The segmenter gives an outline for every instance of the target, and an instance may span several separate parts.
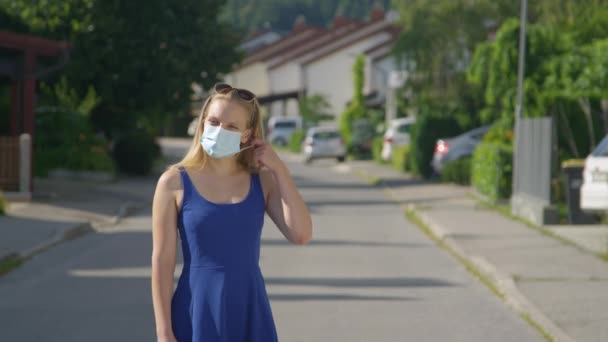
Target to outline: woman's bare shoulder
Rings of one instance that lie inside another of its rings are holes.
[[[171,168],[163,172],[159,178],[157,186],[158,188],[169,191],[173,191],[182,190],[183,187],[181,179],[180,171],[176,168]]]

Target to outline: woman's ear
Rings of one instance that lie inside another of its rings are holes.
[[[245,144],[251,141],[252,130],[250,129],[248,129],[244,131],[241,136],[241,143],[244,144]]]

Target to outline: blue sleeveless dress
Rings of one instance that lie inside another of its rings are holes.
[[[178,342],[267,342],[278,341],[276,330],[259,263],[260,242],[265,210],[265,199],[258,174],[252,174],[249,193],[243,201],[235,204],[219,204],[208,201],[197,191],[184,168],[180,170],[184,192],[182,205],[178,215],[178,227],[183,255],[183,270],[172,298],[171,308],[173,331]]]

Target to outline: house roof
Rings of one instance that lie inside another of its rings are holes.
[[[346,36],[339,40],[337,40],[331,44],[326,45],[301,57],[298,61],[303,64],[309,64],[345,48],[360,42],[365,39],[383,32],[391,34],[391,36],[382,42],[385,42],[392,39],[393,28],[392,23],[385,21],[375,21],[370,23]]]
[[[398,38],[399,29],[395,29],[391,31],[392,36],[388,40],[375,45],[364,51],[364,55],[365,54],[373,60],[377,60],[382,58],[390,54],[393,47]]]
[[[339,40],[357,31],[366,25],[358,22],[353,21],[349,22],[344,22],[340,25],[336,25],[328,30],[312,37],[301,44],[300,44],[295,48],[278,55],[269,61],[269,69],[274,69],[292,60],[328,45],[335,41]]]
[[[7,31],[0,31],[0,47],[15,50],[23,50],[21,51],[29,50],[34,51],[36,55],[51,57],[59,55],[65,50],[69,48],[70,44],[66,42],[50,40],[45,38],[24,34],[20,34]]]
[[[311,36],[318,36],[324,29],[314,26],[308,26],[291,32],[274,43],[261,48],[245,58],[240,67],[242,67],[261,61],[267,60],[287,51],[300,44],[304,41],[310,39]]]

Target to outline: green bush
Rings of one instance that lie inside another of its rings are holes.
[[[34,144],[35,148],[34,173],[38,176],[46,176],[51,169],[58,168],[64,168],[72,170],[107,171],[113,173],[114,165],[107,151],[107,141],[103,138],[96,135],[90,126],[87,117],[79,113],[64,110],[57,108],[48,107],[38,109],[36,113],[36,132]]]
[[[433,157],[435,146],[438,139],[455,136],[461,132],[459,125],[455,118],[438,116],[434,115],[426,114],[417,117],[416,124],[413,126],[411,134],[411,152],[409,155],[412,171],[416,174],[428,178],[432,175],[431,161]]]
[[[476,149],[473,155],[472,164],[472,182],[476,189],[482,194],[488,196],[490,200],[494,201],[501,199],[509,198],[511,194],[512,180],[512,147],[506,144],[487,142],[482,142]]]
[[[130,174],[141,175],[145,175],[150,172],[156,159],[160,156],[160,148],[158,144],[155,140],[155,137],[148,133],[140,130],[126,134],[117,139],[113,151],[113,155],[120,171]]]
[[[5,215],[6,213],[6,209],[8,205],[8,203],[1,190],[0,193],[0,216]]]
[[[373,158],[376,162],[383,163],[385,162],[382,158],[381,153],[383,146],[384,140],[383,136],[378,136],[373,139],[372,144],[372,154]]]
[[[304,132],[301,130],[297,130],[292,133],[292,134],[290,138],[289,145],[289,150],[292,152],[296,153],[300,153],[301,151],[301,145],[304,138]]]
[[[410,146],[402,146],[393,148],[393,152],[391,161],[391,165],[398,171],[405,172],[410,170],[409,158],[410,152]]]
[[[451,161],[445,165],[441,172],[441,180],[445,182],[449,182],[464,185],[469,185],[471,181],[471,157],[467,157]]]

